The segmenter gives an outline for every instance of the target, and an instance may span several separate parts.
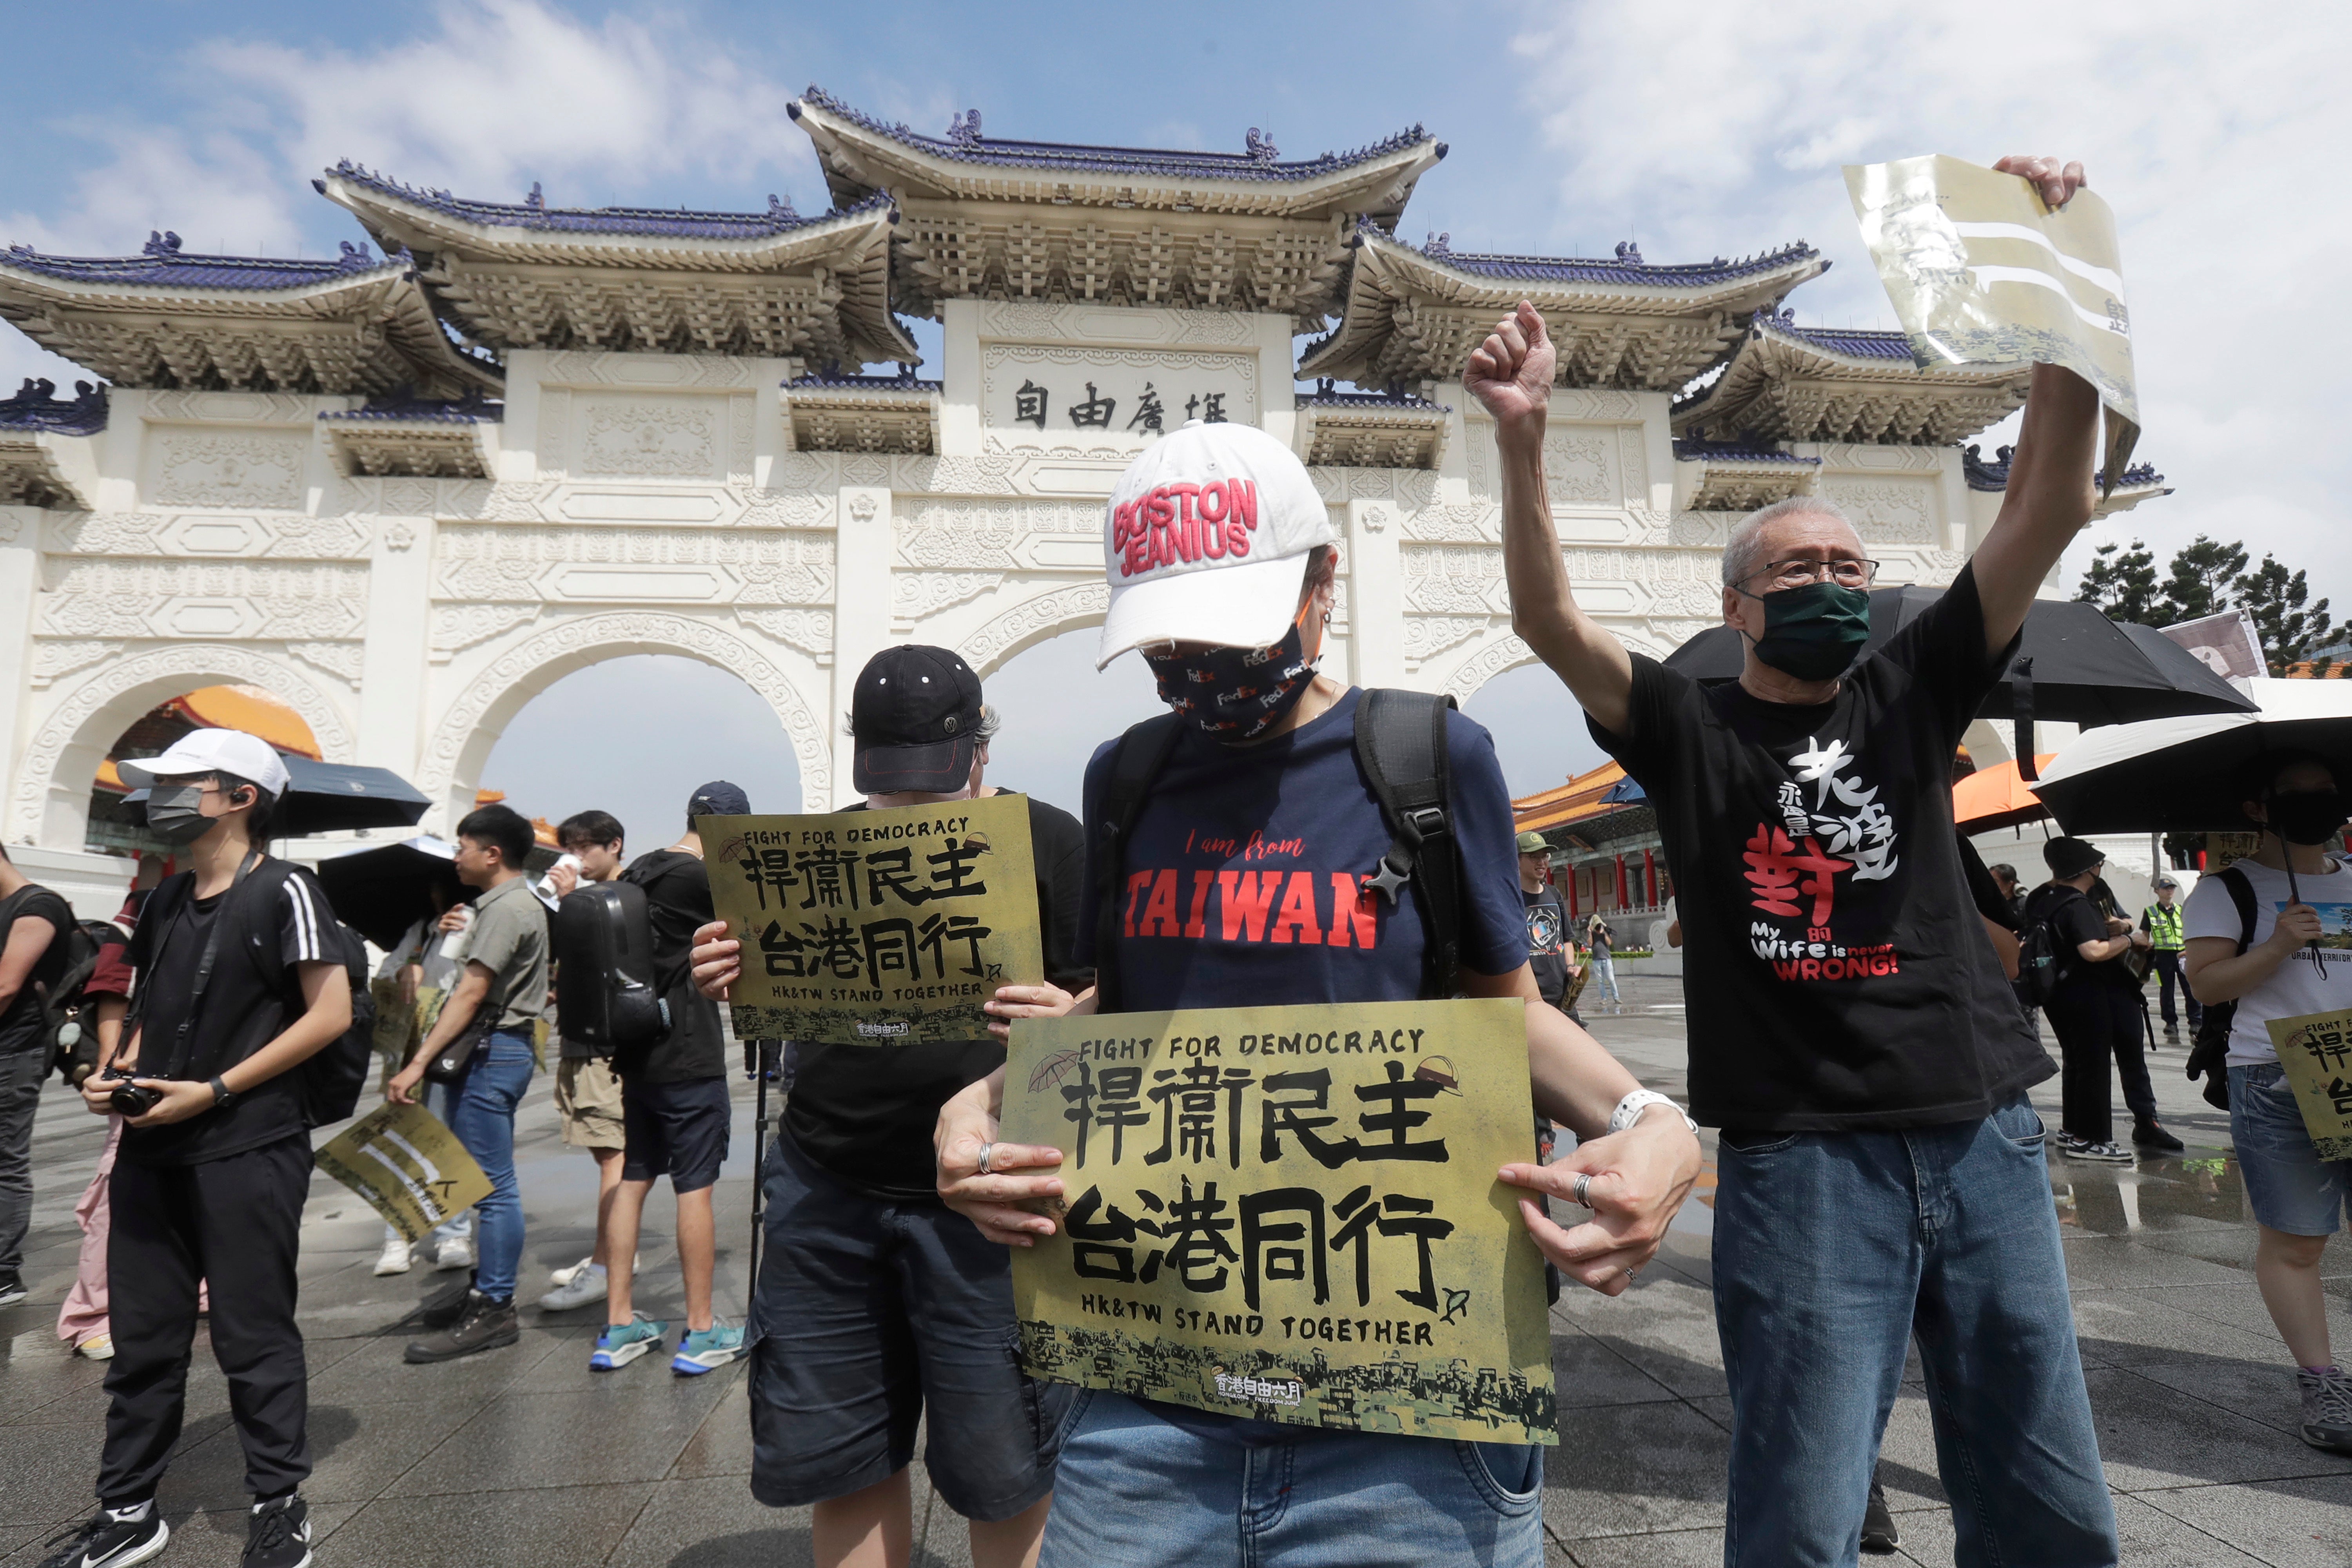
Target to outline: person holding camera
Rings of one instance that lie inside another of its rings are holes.
[[[298,1488],[310,1471],[303,1339],[295,1321],[299,1224],[313,1161],[296,1069],[351,1028],[351,997],[331,907],[310,873],[261,854],[255,842],[289,779],[283,761],[265,741],[239,731],[196,730],[158,758],[118,764],[126,780],[151,789],[145,810],[150,830],[185,850],[193,868],[162,883],[147,904],[130,947],[137,977],[127,1037],[81,1087],[89,1111],[125,1118],[111,1187],[108,1258],[114,1354],[105,1378],[109,1405],[95,1516],[54,1544],[43,1568],[125,1568],[161,1552],[171,1535],[154,1499],[182,1424],[200,1283],[209,1281],[209,1335],[244,1452],[252,1506],[245,1568],[299,1568],[310,1562],[310,1521]]]
[[[465,969],[410,1062],[387,1084],[386,1099],[398,1103],[415,1103],[428,1074],[453,1086],[457,1101],[449,1128],[492,1183],[492,1192],[476,1207],[477,1262],[471,1280],[429,1302],[417,1320],[429,1334],[407,1345],[404,1358],[412,1364],[440,1362],[516,1343],[520,1333],[513,1300],[524,1238],[524,1222],[513,1155],[513,1119],[538,1062],[537,1036],[547,1009],[550,943],[545,908],[532,894],[524,866],[535,839],[530,821],[500,803],[471,811],[458,825],[455,866],[460,881],[478,891]]]

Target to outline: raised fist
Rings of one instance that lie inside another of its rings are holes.
[[[1529,302],[1523,300],[1469,356],[1464,374],[1465,385],[1500,425],[1513,425],[1541,414],[1548,404],[1558,357],[1542,317]]]

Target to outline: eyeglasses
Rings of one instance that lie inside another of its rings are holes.
[[[1871,559],[1847,559],[1830,561],[1791,559],[1775,562],[1747,579],[1750,583],[1760,579],[1770,584],[1767,591],[1800,588],[1828,580],[1846,588],[1867,588],[1874,582],[1881,563]]]

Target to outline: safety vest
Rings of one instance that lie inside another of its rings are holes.
[[[2169,906],[2162,904],[2151,905],[2143,913],[2153,948],[2158,951],[2180,951],[2184,946],[2182,921],[2182,906],[2177,904]]]

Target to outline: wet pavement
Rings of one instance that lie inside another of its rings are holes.
[[[806,1511],[762,1508],[749,1494],[750,1446],[741,1366],[680,1380],[650,1356],[613,1375],[587,1369],[600,1311],[525,1312],[520,1344],[438,1367],[404,1366],[398,1321],[453,1275],[371,1276],[382,1223],[343,1187],[318,1177],[304,1224],[302,1320],[311,1364],[312,1506],[321,1565],[684,1568],[784,1568],[811,1561]],[[2189,1154],[2117,1168],[2051,1162],[2085,1367],[2132,1568],[2352,1565],[2352,1461],[2314,1452],[2295,1437],[2291,1367],[2251,1276],[2252,1234],[2221,1114],[2203,1105],[2172,1046],[2154,1059],[2158,1100]],[[1615,1301],[1571,1290],[1553,1314],[1564,1442],[1550,1457],[1544,1510],[1553,1562],[1591,1568],[1720,1563],[1728,1415],[1709,1292],[1706,1182],[1656,1263]],[[97,1159],[103,1126],[52,1084],[35,1131],[37,1207],[26,1273],[31,1299],[0,1316],[0,1565],[37,1563],[44,1539],[86,1515],[103,1420],[102,1366],[69,1356],[51,1332],[79,1243],[70,1211]],[[245,1541],[240,1458],[220,1377],[199,1334],[185,1431],[160,1499],[177,1535],[161,1564],[234,1564]],[[589,1249],[593,1165],[561,1145],[544,1077],[520,1115],[517,1150],[528,1217],[525,1294]],[[1951,1532],[1924,1397],[1915,1377],[1891,1417],[1880,1469],[1904,1534],[1902,1563],[1950,1563]],[[1624,967],[1625,1009],[1590,1016],[1594,1031],[1651,1086],[1680,1093],[1683,1053],[1679,985]],[[740,1314],[747,1252],[751,1103],[739,1083],[734,1151],[719,1186],[719,1312]],[[682,1308],[666,1195],[650,1206],[639,1304],[675,1322]],[[963,1527],[924,1486],[917,1460],[917,1564],[968,1563]],[[2340,1242],[2328,1254],[2330,1305],[2352,1300],[2352,1251]],[[2046,1121],[2057,1124],[2055,1078],[2035,1094]],[[2339,1353],[2352,1352],[2352,1317],[2338,1316]]]

